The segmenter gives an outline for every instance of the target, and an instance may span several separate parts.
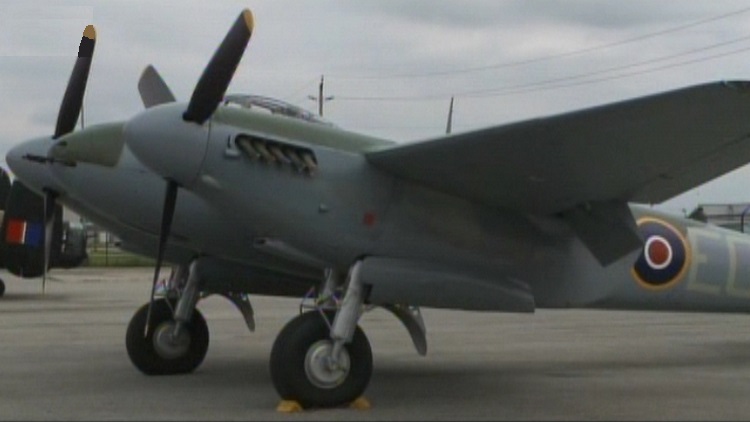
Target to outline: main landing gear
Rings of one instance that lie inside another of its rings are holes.
[[[338,272],[329,269],[319,294],[309,301],[303,301],[299,315],[288,323],[282,330],[273,345],[270,362],[271,377],[276,390],[284,401],[297,404],[303,408],[330,407],[357,403],[369,383],[373,369],[373,360],[370,344],[362,329],[357,325],[362,314],[373,306],[365,305],[365,289],[360,276],[362,260],[351,266],[347,279],[343,280]],[[385,305],[382,307],[394,314],[406,327],[419,354],[425,356],[427,349],[424,323],[417,307]],[[344,291],[343,300],[338,299],[340,291]]]
[[[153,302],[148,330],[146,325],[149,303],[142,306],[136,313],[129,324],[126,335],[126,346],[128,354],[133,364],[142,372],[149,375],[165,375],[182,374],[191,372],[201,364],[207,352],[209,341],[209,333],[205,318],[195,309],[189,321],[180,324],[174,319],[173,314],[174,305],[168,299],[158,299]]]
[[[164,287],[164,297],[142,306],[132,318],[126,333],[126,348],[131,361],[139,370],[148,375],[169,375],[191,373],[202,363],[207,353],[209,342],[209,332],[205,319],[195,306],[202,297],[200,291],[201,284],[198,262],[194,261],[187,269],[184,265],[175,269]],[[235,304],[242,313],[249,328],[254,331],[253,310],[246,295],[225,294],[224,296]]]
[[[303,301],[299,315],[288,323],[278,335],[273,345],[270,360],[270,369],[273,385],[283,400],[293,408],[299,407],[308,408],[333,407],[351,404],[361,406],[366,400],[360,400],[372,376],[373,360],[370,343],[358,323],[363,313],[374,306],[365,303],[367,292],[360,276],[363,261],[358,261],[351,268],[346,279],[338,271],[328,270],[319,292],[314,289]],[[205,319],[195,307],[201,296],[200,260],[196,260],[189,267],[179,266],[168,280],[164,297],[143,306],[135,314],[129,325],[126,336],[127,352],[134,365],[141,371],[150,375],[182,374],[192,372],[201,364],[207,353],[209,336]],[[380,306],[394,314],[406,327],[419,354],[425,356],[427,349],[424,323],[417,307],[384,304]],[[253,311],[246,294],[221,294],[234,303],[244,316],[247,326],[252,331],[255,326]]]
[[[5,284],[3,280],[0,280],[0,297],[2,297],[4,295],[5,291]]]
[[[318,407],[331,407],[351,403],[361,396],[368,384],[372,374],[372,354],[369,342],[357,323],[363,311],[364,291],[359,275],[361,262],[357,262],[350,270],[345,294],[340,306],[335,298],[335,290],[342,285],[341,279],[336,271],[329,271],[321,293],[312,306],[314,310],[303,313],[288,323],[279,334],[272,348],[270,367],[273,384],[282,399],[299,403],[303,408]]]
[[[370,344],[361,328],[357,327],[350,343],[346,344],[334,355],[336,342],[330,338],[331,314],[322,314],[313,311],[304,313],[289,322],[279,334],[272,348],[270,367],[273,384],[280,396],[285,400],[295,401],[305,408],[316,407],[331,407],[351,403],[362,395],[369,382],[372,372],[372,354]]]
[[[195,309],[199,296],[199,279],[194,263],[190,268],[190,274],[185,282],[185,267],[179,267],[170,278],[171,289],[165,297],[146,304],[137,311],[131,320],[126,333],[126,349],[133,364],[142,372],[149,375],[163,375],[182,374],[191,372],[201,364],[207,352],[209,341],[208,327],[205,320],[199,311]]]

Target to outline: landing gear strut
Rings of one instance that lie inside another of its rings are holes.
[[[359,274],[359,261],[350,271],[345,295],[337,312],[323,308],[333,302],[325,293],[331,291],[332,284],[336,284],[336,273],[330,273],[323,289],[325,303],[313,311],[303,313],[288,323],[279,334],[272,349],[270,365],[272,381],[282,399],[295,401],[305,408],[318,407],[331,407],[352,403],[361,396],[368,384],[372,374],[372,351],[366,336],[357,323],[363,311],[364,294]]]

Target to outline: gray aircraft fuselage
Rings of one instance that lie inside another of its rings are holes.
[[[51,188],[61,193],[59,201],[119,236],[130,250],[154,256],[165,183],[152,169],[168,175],[181,184],[167,256],[182,262],[196,255],[206,255],[230,262],[304,276],[314,281],[317,271],[329,267],[344,270],[360,257],[384,257],[466,272],[485,282],[518,280],[529,285],[536,308],[571,307],[745,312],[750,304],[750,268],[741,263],[750,261],[750,237],[702,223],[662,213],[635,203],[629,207],[638,222],[657,232],[643,234],[652,256],[645,260],[638,250],[604,268],[562,220],[554,216],[532,216],[475,203],[384,173],[369,164],[363,153],[391,143],[347,132],[333,127],[231,107],[220,107],[209,123],[163,132],[164,122],[180,116],[185,104],[170,104],[149,109],[124,125],[118,136],[129,139],[112,141],[112,129],[94,126],[63,137],[71,146],[84,137],[121,148],[116,164],[112,167],[80,162],[74,167],[35,163],[21,158],[28,154],[46,156],[53,143],[48,138],[20,144],[8,154],[7,161],[17,176],[35,190]],[[290,163],[272,163],[250,156],[239,147],[236,139],[244,135],[282,146],[313,151],[317,165],[314,172],[301,172]],[[145,165],[129,149],[134,140],[145,145],[159,143],[163,156],[153,153]],[[440,307],[467,308],[464,303],[444,304]],[[636,261],[646,270],[634,271]]]

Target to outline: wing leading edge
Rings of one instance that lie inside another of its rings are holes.
[[[416,143],[391,146],[366,153],[368,161],[381,169],[439,190],[496,207],[537,214],[549,214],[568,211],[588,203],[627,202],[658,203],[750,162],[750,81],[710,83],[550,117],[531,120]]]

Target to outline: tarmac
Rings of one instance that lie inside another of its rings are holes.
[[[276,412],[279,399],[271,383],[268,366],[271,347],[278,332],[298,312],[299,300],[254,296],[257,330],[251,334],[235,307],[223,298],[210,296],[197,306],[209,323],[211,341],[205,361],[193,374],[167,377],[150,377],[142,374],[131,365],[124,347],[125,329],[135,310],[148,300],[152,268],[118,269],[82,268],[64,271],[54,270],[42,296],[40,280],[22,280],[5,274],[6,295],[0,299],[0,420],[575,420],[750,420],[750,334],[747,315],[573,310],[539,310],[534,314],[479,313],[425,309],[423,314],[427,328],[428,356],[418,357],[404,328],[387,312],[376,308],[360,321],[372,345],[375,371],[365,396],[372,406],[368,411],[342,408],[288,414]]]

